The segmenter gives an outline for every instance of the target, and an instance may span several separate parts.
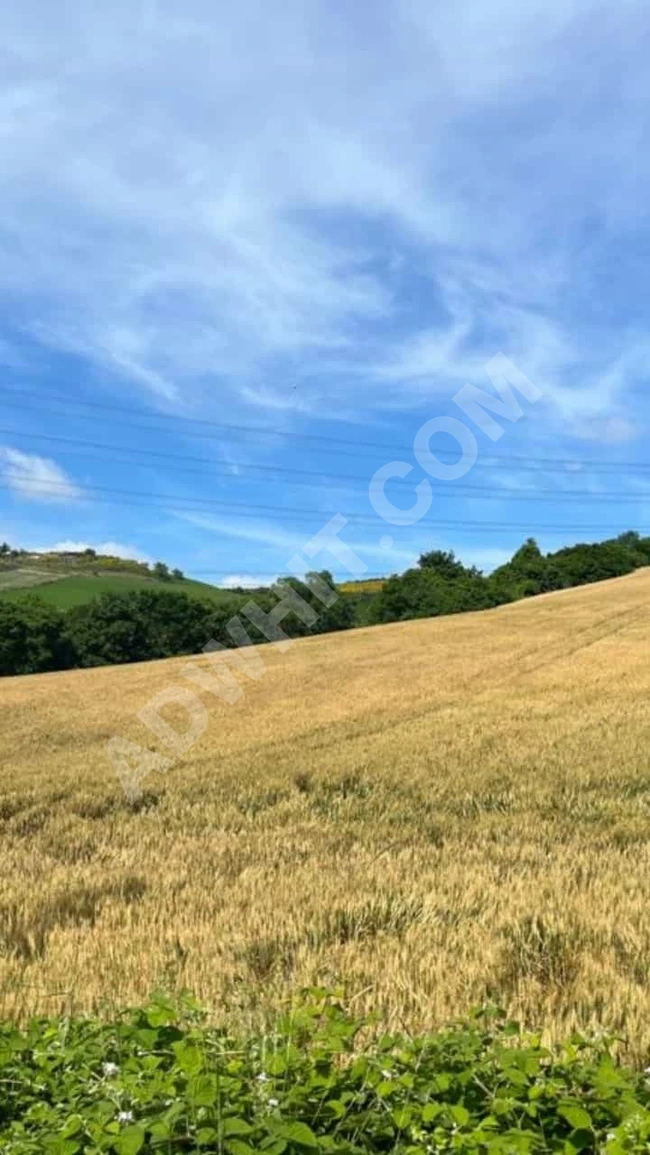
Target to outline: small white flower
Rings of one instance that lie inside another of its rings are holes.
[[[118,1123],[128,1123],[132,1122],[134,1117],[132,1111],[119,1111],[117,1118]]]
[[[118,1065],[113,1062],[105,1062],[102,1068],[104,1076],[108,1078],[115,1076],[119,1071]]]
[[[257,1077],[257,1081],[260,1083],[265,1083],[269,1081],[269,1077],[268,1076],[265,1072],[261,1072]]]
[[[391,1080],[392,1078],[392,1071],[385,1069],[381,1071],[381,1073],[382,1077],[386,1080]]]
[[[279,1106],[279,1102],[280,1101],[275,1098],[269,1098],[267,1102],[268,1107],[270,1108],[274,1108],[278,1106]]]

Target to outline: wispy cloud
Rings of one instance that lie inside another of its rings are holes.
[[[230,473],[234,476],[239,476],[241,472],[240,467],[236,459],[232,455],[226,442],[222,442],[218,445],[220,450],[224,464],[229,467]]]
[[[500,347],[548,392],[561,420],[617,419],[646,368],[624,354],[639,340],[626,327],[646,286],[628,239],[643,230],[650,168],[642,142],[650,90],[643,47],[648,12],[640,0],[612,8],[594,0],[536,0],[519,7],[510,0],[464,0],[443,10],[423,0],[384,0],[372,8],[290,0],[272,11],[248,0],[219,13],[205,0],[182,14],[164,2],[136,5],[117,0],[109,10],[72,3],[65,21],[56,21],[46,0],[3,11],[0,113],[4,180],[0,196],[1,288],[9,330],[59,351],[75,354],[125,389],[144,389],[165,406],[220,406],[225,398],[247,406],[335,413],[341,405],[418,404],[424,395],[481,374],[484,360]],[[602,310],[603,266],[610,300]],[[310,386],[289,392],[296,379]]]
[[[288,531],[268,521],[249,522],[206,514],[198,514],[175,510],[174,516],[195,527],[226,538],[235,538],[278,550],[286,550],[287,561],[296,554],[322,529],[329,519],[329,514],[320,525],[316,520],[313,528],[302,531]],[[354,524],[344,528],[340,536],[346,543],[362,560],[378,562],[386,569],[402,568],[412,562],[415,556],[413,550],[393,545],[392,538],[384,545],[353,538]],[[313,560],[313,566],[331,568],[335,559],[325,552]]]
[[[2,447],[0,451],[0,470],[7,486],[18,496],[31,501],[66,503],[79,500],[83,495],[82,491],[60,466],[50,459],[26,453],[10,447]]]

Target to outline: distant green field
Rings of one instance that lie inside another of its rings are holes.
[[[226,599],[244,600],[249,596],[215,587],[206,583],[186,579],[181,581],[165,582],[139,575],[118,573],[105,575],[64,577],[21,588],[11,588],[0,590],[0,599],[16,601],[35,595],[50,604],[66,609],[89,602],[105,593],[125,593],[149,588],[187,594],[192,597],[222,601]]]

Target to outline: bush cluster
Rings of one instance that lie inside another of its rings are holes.
[[[461,1151],[469,1155],[575,1155],[580,1152],[625,1155],[650,1150],[650,1090],[646,1076],[618,1065],[607,1044],[574,1037],[551,1051],[496,1010],[479,1014],[466,1023],[417,1038],[383,1034],[363,1044],[368,1024],[350,1017],[336,997],[312,989],[268,1034],[237,1037],[203,1024],[198,1006],[188,997],[179,1009],[162,996],[111,1024],[88,1018],[34,1021],[24,1029],[0,1024],[0,1148],[9,1155],[79,1155],[204,1152],[232,1155],[314,1155],[360,1155],[386,1152],[409,1155]]]
[[[221,600],[199,599],[171,589],[150,589],[124,593],[107,593],[85,604],[65,611],[49,605],[34,595],[11,601],[0,601],[0,676],[143,661],[199,652],[212,640],[230,648],[236,644],[227,626],[243,607],[241,595]],[[319,616],[313,626],[309,626],[292,612],[283,620],[281,628],[290,637],[347,628],[354,624],[353,604],[340,597],[329,609],[323,605],[313,585],[316,576],[331,587],[334,583],[330,573],[324,572],[302,582],[290,578],[287,582]],[[268,614],[278,604],[278,594],[269,589],[254,592],[254,602]],[[241,620],[252,643],[264,642],[265,636],[243,615]]]
[[[624,575],[650,563],[650,538],[641,538],[636,532],[627,532],[616,538],[597,543],[582,543],[544,555],[533,538],[529,538],[515,553],[510,561],[486,576],[474,567],[465,567],[452,553],[434,551],[421,555],[418,566],[388,580],[370,608],[367,619],[375,623],[485,609],[538,594],[577,586]]]

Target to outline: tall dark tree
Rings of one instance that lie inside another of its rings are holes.
[[[59,610],[46,604],[40,598],[27,596],[19,601],[0,601],[0,675],[29,674],[65,669],[77,664],[76,655],[65,632],[65,615]]]

